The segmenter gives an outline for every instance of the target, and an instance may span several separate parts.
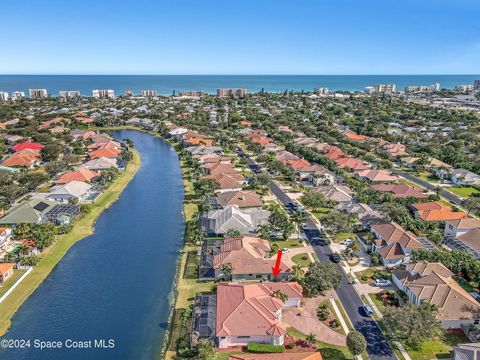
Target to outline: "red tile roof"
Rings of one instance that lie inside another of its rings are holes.
[[[90,183],[92,179],[100,175],[100,174],[92,171],[84,167],[82,167],[74,171],[68,172],[62,175],[56,182],[58,184],[65,184],[74,181],[81,181],[85,182]]]
[[[12,149],[16,152],[18,152],[26,149],[39,150],[43,149],[45,147],[42,144],[34,142],[22,142],[12,146]]]

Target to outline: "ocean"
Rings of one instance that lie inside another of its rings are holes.
[[[116,95],[123,94],[126,90],[130,90],[137,94],[142,90],[154,90],[163,95],[170,95],[174,92],[193,90],[202,91],[212,94],[216,93],[216,89],[232,87],[247,88],[249,92],[257,92],[263,90],[270,92],[282,92],[286,90],[301,91],[311,91],[317,87],[326,87],[332,90],[362,91],[365,87],[380,83],[393,83],[397,85],[397,89],[402,89],[406,86],[415,85],[430,85],[438,82],[442,88],[452,88],[456,85],[463,84],[473,84],[474,80],[480,79],[480,75],[0,75],[0,91],[23,91],[28,95],[28,88],[46,88],[50,94],[56,96],[62,90],[77,90],[84,96],[91,96],[93,89],[113,89]]]

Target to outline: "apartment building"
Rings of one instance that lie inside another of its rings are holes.
[[[59,96],[65,98],[73,98],[80,97],[80,92],[78,91],[64,90],[59,92]]]
[[[48,95],[48,93],[46,89],[29,89],[29,97],[32,99],[37,99],[46,98]]]
[[[157,95],[157,91],[155,90],[142,90],[141,92],[141,96],[144,97],[156,97]]]
[[[222,89],[217,89],[217,96],[222,97],[242,97],[246,96],[248,92],[247,89],[241,88],[224,88]]]
[[[5,101],[9,99],[9,95],[8,92],[5,92],[1,91],[0,94],[0,101]]]
[[[114,92],[115,91],[110,89],[106,90],[102,90],[94,89],[92,92],[93,97],[96,98],[113,98],[115,97]]]
[[[25,93],[21,91],[14,91],[13,93],[12,91],[11,98],[13,100],[20,100],[24,98],[25,98]]]

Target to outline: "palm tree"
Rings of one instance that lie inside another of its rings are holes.
[[[354,241],[348,245],[347,248],[347,252],[350,254],[351,258],[351,259],[355,256],[362,250],[361,245],[357,242],[359,241]]]
[[[305,337],[307,338],[305,339],[308,344],[313,345],[317,340],[315,335],[311,333]]]
[[[292,220],[296,225],[298,233],[298,240],[300,243],[301,239],[300,241],[301,224],[305,221],[306,217],[304,213],[299,211],[295,211],[291,216]]]
[[[266,239],[268,240],[270,237],[270,227],[268,224],[264,224],[257,227],[257,231],[261,238]]]
[[[292,268],[292,277],[296,280],[297,280],[301,279],[304,275],[304,273],[302,269],[299,265],[294,265]]]

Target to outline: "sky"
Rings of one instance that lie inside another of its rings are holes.
[[[480,74],[480,0],[403,0],[399,1],[379,0],[175,0],[24,0],[20,1],[3,1],[0,10],[0,28],[2,32],[0,43],[0,74],[294,74]]]

